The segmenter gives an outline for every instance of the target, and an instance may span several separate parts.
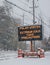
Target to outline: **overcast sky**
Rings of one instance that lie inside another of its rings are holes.
[[[50,0],[38,0],[40,9],[41,9],[42,13],[44,13],[44,16],[45,14],[47,18],[50,17]],[[19,5],[23,3],[18,4],[18,2],[16,1],[23,1],[23,2],[27,0],[9,0],[7,0]],[[1,1],[2,1],[4,0],[0,0],[0,5],[2,4]],[[22,7],[24,8],[23,5]],[[31,2],[30,3],[31,5]]]
[[[48,17],[50,17],[50,0],[39,0],[39,4],[41,5],[39,5],[43,13]]]
[[[38,0],[38,2],[37,2],[37,0],[35,0],[36,1],[36,5],[38,5],[39,6],[39,10],[38,9],[36,9],[36,12],[41,12],[41,14],[43,14],[43,17],[45,17],[46,18],[46,21],[45,21],[48,25],[50,22],[47,21],[50,18],[50,0]],[[17,5],[28,11],[29,10],[29,6],[31,3],[32,0],[29,0],[29,5],[28,5],[28,2],[27,2],[28,0],[7,0]],[[25,15],[27,15],[27,16],[25,16],[25,21],[26,23],[28,22],[28,23],[31,23],[32,20],[31,18],[33,17],[29,14],[24,12],[25,12],[17,8],[17,7],[14,7],[14,12],[15,14],[23,15],[23,13],[25,13]],[[2,5],[2,2],[3,0],[0,0],[0,5]],[[46,31],[48,30],[48,28],[46,28],[47,29]],[[37,4],[37,3],[39,3]],[[17,16],[18,17],[18,15]],[[46,32],[46,33],[48,33]],[[25,4],[26,3],[26,4]],[[22,17],[21,17],[22,18]],[[50,30],[50,29],[49,29]],[[49,32],[48,32],[49,33]]]

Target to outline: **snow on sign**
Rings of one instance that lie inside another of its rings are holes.
[[[18,27],[18,37],[19,41],[25,41],[38,40],[42,40],[42,25],[32,25],[30,26],[24,26]]]

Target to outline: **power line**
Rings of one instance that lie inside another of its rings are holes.
[[[17,0],[20,2],[28,6],[29,5],[20,0]]]
[[[5,1],[11,4],[24,11],[33,15],[32,13],[27,11],[24,9],[13,3],[6,0]],[[45,24],[50,27],[50,26],[43,22]],[[35,18],[40,19],[38,17]]]
[[[15,4],[6,0],[5,1],[11,4],[24,11],[31,14],[32,15],[34,14],[32,13],[27,11]],[[37,17],[36,16],[36,18],[37,18]]]
[[[46,15],[43,14],[40,7],[38,7],[40,11],[47,20],[48,20],[46,16]],[[43,23],[49,27],[50,29],[50,25],[46,24],[48,23],[42,22]],[[40,19],[36,17],[36,18],[40,20]]]
[[[24,11],[28,13],[33,14],[31,12],[27,11],[24,9],[13,3],[6,0],[5,1],[11,4]]]

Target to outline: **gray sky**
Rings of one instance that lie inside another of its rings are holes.
[[[50,0],[39,0],[39,5],[43,13],[48,17],[50,17]]]
[[[50,22],[47,21],[50,18],[50,0],[38,0],[38,4],[37,4],[37,2],[36,2],[36,5],[38,5],[39,6],[39,9],[35,9],[36,12],[42,14],[44,18],[45,17],[46,20],[45,21],[48,25]],[[16,17],[20,17],[21,19],[23,19],[23,17],[19,16],[18,15],[23,15],[23,13],[28,16],[25,16],[25,23],[31,24],[31,21],[32,21],[32,16],[29,14],[15,7],[14,7],[14,13],[15,13]],[[19,6],[28,11],[29,10],[29,5],[28,5],[28,2],[26,2],[26,0],[7,0]],[[48,27],[45,27],[46,29],[45,30],[47,35],[48,34],[47,37],[50,33],[49,33],[50,32],[49,30],[50,30]],[[3,0],[0,0],[0,5],[2,5],[2,2]],[[32,0],[30,0],[29,4],[31,5],[31,2]],[[26,3],[25,5],[24,3]],[[49,32],[47,32],[48,30]],[[22,3],[23,2],[23,4]],[[17,14],[19,14],[17,15]],[[36,1],[36,0],[35,0]],[[22,1],[22,2],[21,1]],[[37,15],[37,14],[36,14]]]
[[[36,5],[38,5],[40,9],[38,10],[38,8],[34,10],[37,12],[37,14],[36,15],[38,14],[38,12],[40,12],[41,11],[41,13],[43,15],[43,17],[45,17],[46,20],[45,21],[47,21],[50,18],[50,0],[38,0],[38,2],[39,4],[37,4],[37,2],[36,2],[37,0],[35,0]],[[27,4],[26,5],[24,4],[26,2],[27,3],[26,0],[8,0],[25,9],[25,10],[29,10],[29,6]],[[23,11],[18,9],[18,12],[16,7],[16,11],[18,14],[23,15]],[[25,16],[25,18],[27,18],[30,21],[29,18],[32,19],[31,15],[26,13],[27,15],[31,17],[28,17],[28,18]],[[31,2],[32,0],[29,1],[29,4],[31,4]],[[25,2],[22,4],[22,2]],[[48,22],[46,22],[47,24]],[[21,2],[22,1],[22,2]],[[19,12],[20,11],[20,12]],[[24,12],[25,13],[25,12]],[[26,19],[25,19],[26,20]],[[27,22],[27,21],[26,22]]]
[[[43,14],[46,15],[47,18],[50,17],[50,0],[38,0],[39,4],[39,6]],[[21,5],[23,9],[24,8],[28,9],[26,8],[27,6],[22,4],[23,3],[19,3],[19,1],[23,1],[23,2],[27,0],[7,0],[10,1],[20,6]],[[1,1],[2,1],[4,0],[0,0],[0,4],[1,6]],[[31,2],[30,1],[30,3],[31,3]],[[24,6],[25,6],[26,7],[24,7]]]

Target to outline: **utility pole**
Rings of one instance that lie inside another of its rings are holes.
[[[33,0],[33,24],[35,24],[35,0]],[[34,47],[33,45],[34,48],[34,52],[35,50],[35,39],[34,42]]]
[[[34,2],[35,4],[35,0],[33,0],[33,24],[35,24],[35,7]]]
[[[24,19],[25,15],[23,12],[23,27],[24,25],[24,21],[25,17]],[[25,44],[26,46],[26,42],[25,40]]]
[[[24,25],[24,12],[23,14],[23,27]]]
[[[35,0],[33,0],[33,26],[35,23]],[[32,39],[31,42],[31,52],[33,50],[32,47]],[[34,47],[33,45],[34,48],[34,52],[35,50],[35,40],[34,43]]]
[[[41,19],[42,30],[43,40],[44,38],[44,26],[42,18]]]

